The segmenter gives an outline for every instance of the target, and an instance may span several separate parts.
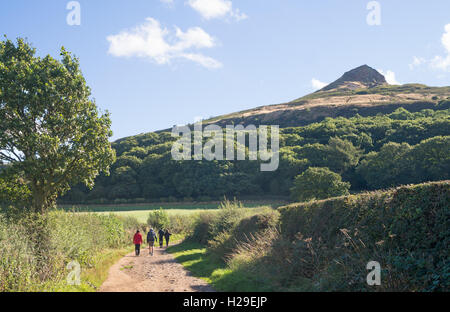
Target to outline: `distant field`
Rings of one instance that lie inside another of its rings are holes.
[[[150,212],[155,211],[155,209],[151,210],[147,210],[127,211],[117,211],[111,212],[113,211],[107,212],[108,211],[98,212],[100,214],[107,214],[112,213],[119,216],[129,217],[134,217],[141,223],[146,223]],[[207,211],[218,211],[217,206],[216,209],[171,209],[166,211],[170,215],[189,215]]]
[[[204,209],[202,210],[218,209],[220,202],[209,202],[207,203],[160,203],[138,204],[103,205],[59,205],[59,208],[68,211],[76,210],[74,211],[93,212],[112,212],[135,211],[139,211],[158,210],[161,208],[165,210],[195,210]],[[267,201],[242,201],[242,205],[246,208],[251,208],[265,206],[278,207],[286,204],[286,202],[278,201]]]
[[[128,216],[135,217],[138,221],[142,223],[146,223],[150,212],[154,211],[156,210],[139,210],[137,211],[130,211],[100,212],[97,213],[101,214],[107,214],[112,213],[117,215],[126,217]],[[213,212],[218,211],[217,206],[216,209],[172,209],[165,211],[170,215],[188,215],[197,214],[203,212]],[[251,207],[244,208],[250,216],[260,212],[268,208],[274,208],[268,205],[259,206]]]
[[[140,221],[138,222],[146,223],[149,213],[156,210],[163,209],[170,215],[189,215],[209,211],[217,211],[221,202],[215,202],[213,203],[169,203],[147,204],[110,205],[87,205],[65,206],[59,206],[59,208],[69,211],[75,210],[81,212],[94,212],[102,214],[106,214],[113,213],[120,216],[129,216],[134,217]],[[253,201],[251,202],[242,202],[243,207],[250,210],[256,210],[268,208],[276,208],[286,203],[275,201],[260,201],[262,202]]]

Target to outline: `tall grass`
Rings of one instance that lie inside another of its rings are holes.
[[[137,223],[127,219],[122,219],[113,215],[82,214],[53,211],[43,216],[24,216],[20,218],[10,219],[0,215],[0,291],[44,291],[50,289],[64,281],[68,273],[66,267],[69,262],[76,261],[81,265],[82,269],[88,269],[94,267],[96,263],[96,258],[103,250],[116,249],[129,244],[132,235]],[[48,240],[44,250],[39,250],[40,243],[36,241],[37,234],[32,232],[38,227],[35,223],[45,224],[45,234]]]

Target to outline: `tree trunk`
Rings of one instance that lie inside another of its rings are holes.
[[[48,211],[48,210],[51,206],[53,203],[51,199],[48,195],[47,193],[41,185],[34,181],[32,184],[32,205],[31,203],[32,212],[36,213],[43,214]]]
[[[41,281],[44,281],[50,277],[52,273],[51,270],[52,262],[50,230],[48,224],[48,201],[46,193],[40,183],[34,180],[31,187],[32,192],[30,217],[29,238],[32,243],[35,257],[36,257],[37,267],[37,272]]]

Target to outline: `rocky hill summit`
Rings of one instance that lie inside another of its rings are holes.
[[[378,86],[387,85],[387,82],[384,76],[374,69],[367,65],[363,65],[352,70],[347,72],[340,78],[334,82],[326,86],[318,92],[327,91],[339,89],[348,89],[352,90],[364,88],[373,88]]]

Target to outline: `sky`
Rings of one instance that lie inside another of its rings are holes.
[[[27,38],[41,56],[50,55],[59,59],[59,52],[62,46],[79,58],[82,71],[92,91],[92,95],[101,111],[110,111],[112,120],[113,139],[169,128],[175,125],[190,123],[196,120],[266,105],[284,103],[310,93],[337,79],[345,72],[366,63],[384,74],[392,84],[421,83],[433,86],[450,86],[450,0],[418,1],[413,0],[381,1],[349,0],[139,0],[81,0],[77,1],[55,0],[3,0],[0,4],[0,34],[12,39],[19,37]]]

